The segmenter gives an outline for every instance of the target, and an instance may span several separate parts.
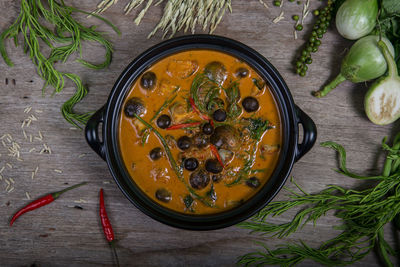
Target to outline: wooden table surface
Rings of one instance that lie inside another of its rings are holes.
[[[3,139],[8,147],[14,140],[20,144],[22,162],[8,156],[7,148],[0,146],[0,168],[5,167],[0,182],[0,266],[111,266],[113,262],[111,251],[104,238],[98,216],[98,193],[101,186],[105,191],[107,207],[118,240],[117,248],[122,266],[233,266],[239,256],[259,248],[253,241],[264,241],[270,246],[288,242],[295,242],[301,239],[312,246],[317,246],[335,233],[331,227],[339,222],[330,214],[319,221],[315,228],[310,224],[284,240],[256,235],[250,235],[248,231],[234,226],[220,230],[203,232],[180,230],[162,224],[143,214],[126,199],[113,181],[105,162],[87,146],[82,130],[74,130],[63,119],[59,110],[63,102],[71,96],[75,89],[69,81],[62,93],[51,96],[52,88],[47,88],[44,98],[40,92],[44,82],[37,74],[28,56],[8,40],[6,47],[15,66],[10,68],[0,59],[0,107],[1,121],[0,136],[10,133],[12,140]],[[346,82],[324,99],[316,99],[310,95],[310,91],[318,89],[339,71],[340,62],[345,50],[352,43],[341,38],[333,28],[328,32],[305,79],[293,74],[292,62],[308,31],[299,33],[299,39],[294,41],[292,14],[301,14],[302,6],[284,1],[284,19],[275,25],[272,21],[281,11],[268,0],[269,9],[264,8],[257,0],[233,0],[233,13],[225,15],[215,34],[233,38],[250,46],[266,57],[279,71],[286,81],[297,105],[313,118],[318,128],[318,140],[314,148],[296,164],[291,174],[301,186],[309,192],[316,192],[331,184],[353,187],[360,183],[335,173],[332,169],[337,166],[336,154],[331,150],[318,146],[321,141],[336,141],[347,148],[350,169],[360,173],[378,174],[382,166],[381,140],[385,135],[392,137],[400,128],[393,125],[383,127],[374,125],[367,120],[363,108],[363,98],[367,87],[363,84],[356,85]],[[90,89],[89,95],[76,108],[80,111],[98,110],[105,102],[115,81],[127,64],[143,51],[162,40],[160,32],[150,39],[145,38],[158,21],[163,5],[150,8],[139,27],[132,23],[137,11],[127,16],[122,15],[126,0],[110,8],[103,14],[120,28],[122,35],[118,36],[94,18],[78,17],[86,25],[100,25],[99,29],[108,32],[114,44],[113,60],[109,68],[102,70],[89,70],[70,60],[58,68],[79,74]],[[82,181],[89,181],[88,185],[67,193],[54,203],[22,217],[10,228],[7,223],[15,211],[28,203],[27,192],[32,199]],[[16,18],[19,11],[19,1],[3,0],[0,4],[0,31],[6,29]],[[104,53],[101,47],[89,43],[84,46],[84,57],[96,62],[101,60]],[[70,0],[66,2],[89,12],[94,7],[97,1]],[[378,264],[375,255],[371,254],[355,265],[373,266]],[[27,138],[23,136],[22,122],[33,114],[37,120],[24,127]],[[271,221],[278,222],[289,221],[293,212]],[[39,153],[45,145],[49,146],[52,153]],[[321,2],[311,0],[311,9],[316,9]],[[306,30],[313,19],[310,15],[305,22]],[[285,193],[281,190],[276,199],[285,199]],[[306,261],[300,265],[306,266],[316,263]],[[37,166],[39,171],[31,179]],[[7,180],[14,189],[10,191]],[[33,108],[25,114],[27,107]]]

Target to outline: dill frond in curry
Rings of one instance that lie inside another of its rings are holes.
[[[391,222],[398,222],[400,217],[400,133],[394,139],[394,145],[390,148],[386,143],[386,138],[382,143],[382,148],[388,152],[382,175],[374,176],[360,176],[349,171],[346,166],[346,151],[342,146],[333,142],[325,142],[320,145],[336,150],[339,154],[340,169],[336,171],[351,178],[362,180],[372,180],[376,182],[362,191],[347,189],[336,185],[332,185],[318,193],[312,194],[307,193],[293,181],[299,192],[285,188],[290,192],[289,200],[277,201],[272,202],[249,221],[239,224],[239,227],[251,230],[254,233],[273,236],[280,238],[286,237],[300,229],[307,223],[311,222],[315,225],[320,217],[324,216],[329,211],[335,211],[335,216],[342,220],[342,224],[335,228],[342,231],[335,237],[322,243],[318,248],[313,248],[304,243],[282,245],[274,249],[268,248],[266,244],[260,243],[262,250],[246,254],[239,259],[238,263],[247,266],[255,266],[271,264],[285,266],[292,266],[306,259],[310,259],[319,263],[331,266],[335,266],[352,264],[364,257],[376,247],[379,255],[386,266],[392,266],[389,256],[397,253],[384,238],[384,226]],[[269,218],[280,215],[294,208],[301,208],[291,221],[281,224],[268,223]]]
[[[63,116],[70,123],[78,127],[85,124],[91,115],[91,113],[79,114],[73,111],[74,106],[83,99],[87,93],[87,89],[83,84],[81,78],[76,74],[58,71],[55,67],[56,62],[65,62],[72,53],[79,52],[79,58],[76,60],[88,68],[97,69],[101,69],[106,67],[110,64],[112,56],[112,45],[103,34],[95,30],[94,26],[90,27],[86,27],[71,16],[76,12],[86,14],[90,14],[74,7],[65,5],[64,1],[46,0],[22,0],[20,6],[20,14],[14,23],[0,35],[0,53],[7,65],[14,66],[7,54],[4,41],[8,38],[13,38],[16,46],[18,45],[18,36],[21,34],[23,38],[23,48],[25,53],[29,53],[29,55],[36,68],[39,75],[45,82],[42,89],[43,93],[46,87],[50,85],[55,89],[54,93],[58,93],[62,91],[65,86],[65,78],[70,80],[76,85],[76,91],[74,95],[62,105],[61,110]],[[96,64],[87,61],[82,58],[82,41],[93,41],[103,45],[106,51],[104,63]],[[113,30],[119,34],[119,30],[107,20],[96,15],[94,16],[101,20],[113,28]],[[46,44],[51,50],[48,56],[44,53]],[[47,25],[53,26],[54,30],[48,27]]]

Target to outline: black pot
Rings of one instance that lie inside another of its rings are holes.
[[[126,197],[140,210],[151,217],[163,223],[176,227],[194,230],[210,230],[230,226],[248,218],[268,204],[279,191],[289,175],[294,163],[310,150],[315,142],[317,134],[315,123],[305,113],[294,104],[292,97],[283,79],[275,68],[261,55],[246,45],[227,38],[211,35],[191,35],[171,39],[154,46],[140,55],[125,69],[116,82],[105,105],[93,115],[86,126],[85,132],[87,141],[93,150],[103,158],[107,163],[111,173],[117,184]],[[221,213],[209,215],[194,215],[178,213],[161,206],[146,196],[135,184],[131,179],[124,165],[120,155],[118,143],[118,129],[119,117],[124,99],[137,77],[150,66],[162,58],[171,54],[189,49],[211,49],[221,51],[232,55],[246,62],[260,74],[268,82],[279,107],[282,125],[282,143],[279,161],[274,172],[265,185],[250,199],[238,207]],[[298,124],[302,124],[304,130],[302,143],[298,144]],[[99,130],[101,130],[102,138],[100,138]]]

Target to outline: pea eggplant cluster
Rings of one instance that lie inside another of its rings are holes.
[[[304,48],[301,52],[300,56],[295,63],[296,73],[301,76],[305,76],[308,69],[308,65],[312,63],[312,54],[317,52],[321,44],[321,40],[331,24],[333,12],[334,6],[333,8],[334,3],[332,0],[328,0],[327,6],[320,10],[314,10],[313,14],[318,17],[313,27],[310,38],[308,39],[307,43]],[[303,26],[300,24],[296,27],[301,26],[301,29],[297,28],[295,30],[302,30]]]

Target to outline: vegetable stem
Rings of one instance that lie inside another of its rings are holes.
[[[325,96],[331,91],[338,86],[338,85],[346,80],[346,79],[340,72],[339,76],[338,74],[334,80],[333,80],[321,90],[319,91],[314,91],[313,94],[315,97],[320,98]]]
[[[202,123],[200,122],[193,122],[189,123],[186,123],[173,125],[165,129],[168,130],[175,130],[180,129],[193,127],[198,126]]]
[[[188,185],[183,176],[183,169],[179,168],[171,152],[167,143],[162,135],[150,124],[144,120],[139,116],[135,113],[134,112],[134,116],[149,129],[155,133],[157,135],[161,142],[166,152],[167,156],[172,168],[180,181],[184,184],[188,191],[201,202],[206,205],[210,207],[217,207],[217,206],[209,202],[199,195]]]
[[[115,257],[117,267],[119,267],[120,266],[118,257],[115,246],[115,238],[113,229],[108,216],[107,213],[105,206],[103,189],[101,187],[99,194],[99,205],[100,209],[99,210],[99,215],[104,234],[112,250],[113,254]]]
[[[378,45],[381,49],[385,59],[388,66],[388,77],[393,78],[398,76],[398,71],[396,63],[394,60],[393,56],[391,55],[387,46],[381,39],[378,43]]]
[[[390,259],[386,248],[385,245],[386,242],[384,238],[384,233],[383,226],[378,232],[377,243],[378,241],[378,247],[381,258],[381,259],[386,267],[393,267],[393,265]]]
[[[384,164],[384,168],[382,176],[387,177],[391,175],[397,168],[400,162],[400,160],[398,159],[394,160],[390,157],[387,157]],[[396,139],[392,148],[393,151],[396,151],[400,149],[400,142],[396,142]]]
[[[134,114],[134,115],[136,118],[137,119],[149,129],[155,133],[159,138],[164,147],[165,150],[169,161],[173,169],[180,180],[183,180],[182,173],[182,171],[178,166],[170,150],[168,145],[162,135],[147,122],[135,113]]]
[[[64,189],[60,191],[52,193],[53,198],[56,199],[62,194],[66,192],[76,188],[87,184],[87,182],[83,182],[78,184],[77,184],[70,187]]]
[[[111,247],[113,254],[115,258],[117,267],[120,267],[118,255],[116,250],[115,243],[114,241],[113,241],[109,243]]]

